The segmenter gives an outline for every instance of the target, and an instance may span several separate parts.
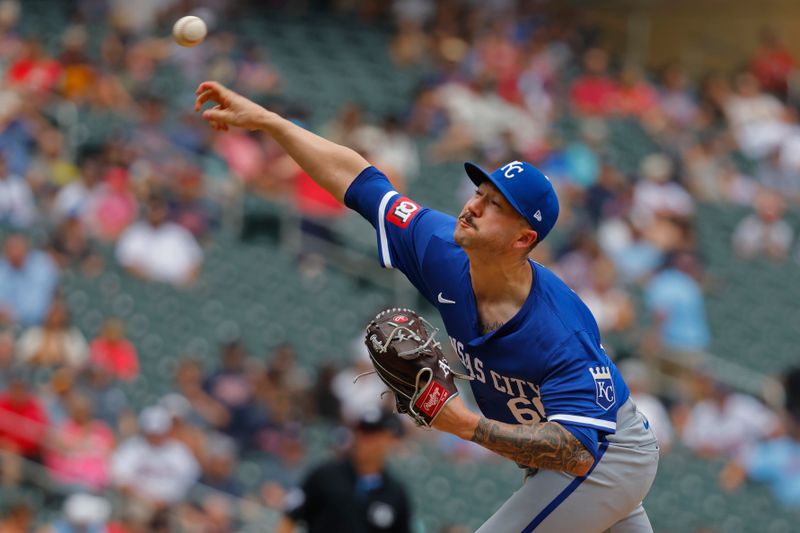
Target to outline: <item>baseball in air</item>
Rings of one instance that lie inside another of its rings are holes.
[[[177,44],[186,47],[192,47],[201,43],[207,35],[207,27],[204,21],[200,18],[196,16],[184,16],[175,22],[173,29],[173,36]]]

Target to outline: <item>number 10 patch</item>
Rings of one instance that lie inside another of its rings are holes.
[[[387,212],[386,216],[386,220],[395,225],[402,228],[406,228],[414,217],[422,210],[421,206],[406,197],[400,197],[395,201]]]

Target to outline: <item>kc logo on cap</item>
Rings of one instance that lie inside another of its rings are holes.
[[[522,162],[518,161],[513,161],[501,167],[504,172],[504,176],[509,179],[513,178],[515,176],[520,173],[524,170]]]

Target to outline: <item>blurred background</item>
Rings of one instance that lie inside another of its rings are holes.
[[[524,158],[542,168],[558,188],[563,212],[552,235],[532,256],[561,275],[593,310],[611,353],[662,442],[660,472],[645,504],[656,532],[792,532],[800,521],[800,322],[796,311],[800,288],[800,125],[800,11],[795,0],[734,1],[290,0],[0,0],[0,532],[273,532],[291,494],[315,464],[350,452],[354,426],[381,403],[382,385],[372,376],[353,382],[369,365],[361,340],[364,324],[384,306],[410,305],[439,324],[436,313],[398,273],[379,269],[373,228],[325,195],[267,136],[246,131],[214,132],[192,112],[195,86],[205,79],[218,80],[328,138],[360,151],[414,200],[454,214],[472,192],[461,163],[468,158],[489,167]],[[471,444],[434,432],[408,428],[390,447],[390,469],[409,488],[414,532],[473,531],[521,484],[522,472],[514,465]],[[180,48],[170,38],[172,23],[187,13],[203,17],[210,36],[196,48]]]

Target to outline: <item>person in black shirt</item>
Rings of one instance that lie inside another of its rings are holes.
[[[287,506],[284,518],[277,529],[278,533],[294,533],[296,523],[305,523],[308,533],[339,531],[351,533],[409,533],[411,512],[409,499],[404,486],[386,470],[386,458],[402,434],[401,421],[392,413],[377,410],[367,414],[360,419],[355,428],[352,446],[345,458],[332,460],[317,467],[310,472],[300,488],[291,491],[287,497]]]

